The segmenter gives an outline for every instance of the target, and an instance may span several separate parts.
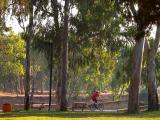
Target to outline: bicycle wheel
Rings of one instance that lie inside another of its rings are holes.
[[[103,103],[100,103],[97,105],[98,109],[98,110],[103,111],[104,110],[104,106]]]
[[[94,104],[92,104],[88,106],[90,110],[91,111],[95,111],[96,109]]]

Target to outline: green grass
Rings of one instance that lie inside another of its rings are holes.
[[[5,113],[0,113],[0,120],[160,120],[160,111],[154,112],[145,112],[138,114],[129,114],[131,115],[124,113],[115,113],[97,112],[57,112],[39,111],[30,111],[26,112],[24,111],[20,111],[18,112]]]

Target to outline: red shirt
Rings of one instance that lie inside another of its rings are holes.
[[[94,92],[91,97],[93,101],[97,101],[97,97],[99,97],[99,93],[98,92]]]

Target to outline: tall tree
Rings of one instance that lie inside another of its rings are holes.
[[[134,113],[139,111],[139,90],[141,79],[142,64],[143,58],[144,45],[145,41],[144,42],[144,37],[147,31],[148,26],[152,23],[156,21],[159,17],[159,9],[160,9],[159,5],[160,3],[158,1],[154,0],[155,1],[149,0],[140,0],[136,1],[124,0],[126,1],[122,1],[120,2],[124,3],[120,5],[124,7],[122,11],[125,12],[125,15],[128,21],[133,20],[135,20],[134,21],[136,25],[136,32],[134,36],[136,44],[135,42],[135,44],[133,52],[132,73],[129,92],[128,113]],[[137,9],[134,7],[137,6]]]
[[[1,77],[0,82],[2,86],[6,86],[7,87],[3,90],[8,91],[6,90],[16,91],[18,94],[19,88],[19,82],[20,82],[18,78],[24,75],[24,68],[23,63],[25,59],[25,44],[24,40],[21,39],[20,36],[14,35],[15,34],[10,34],[8,35],[0,35],[0,61],[1,59],[0,65]]]
[[[50,77],[49,90],[49,112],[51,109],[51,98],[52,96],[51,97],[52,93],[52,75],[53,71],[52,73],[53,67],[53,43],[50,43]]]
[[[59,14],[63,12],[61,8],[62,3],[57,1],[58,0],[52,0],[50,1],[39,1],[38,0],[35,12],[36,11],[38,16],[41,16],[41,19],[39,19],[39,23],[37,27],[36,28],[36,35],[34,44],[37,49],[44,51],[47,56],[45,57],[52,59],[52,64],[54,64],[54,68],[56,65],[58,68],[58,74],[55,74],[55,75],[57,79],[57,83],[56,96],[58,100],[57,99],[57,104],[60,104],[61,90],[61,54],[60,56],[61,50],[61,40],[63,35],[62,34],[62,22],[63,18],[61,19],[58,18],[63,17]],[[48,22],[44,25],[42,25],[42,22],[47,19]],[[47,61],[50,63],[50,72],[51,70],[53,65],[51,65],[51,61]],[[53,21],[49,21],[48,17],[53,18]],[[52,44],[52,50],[47,48],[51,48],[50,43],[51,42]],[[52,56],[54,59],[51,58],[51,53],[52,51]],[[49,103],[51,102],[49,99]],[[51,72],[50,75],[52,74]],[[50,78],[51,80],[51,75]],[[53,51],[54,49],[54,53]],[[51,87],[51,84],[50,85]]]
[[[26,41],[26,72],[25,87],[25,104],[24,108],[25,110],[29,110],[30,106],[30,96],[29,98],[30,94],[29,96],[30,92],[30,49],[31,41],[33,33],[32,34],[33,30],[33,0],[30,0],[28,5],[29,13],[29,22],[28,26],[26,30],[25,36],[24,37]]]
[[[129,112],[138,112],[139,110],[139,90],[141,79],[142,63],[143,59],[144,45],[145,39],[144,41],[144,36],[142,36],[140,40],[136,42],[136,45],[135,45],[133,54],[132,73],[130,86],[129,93],[128,111]]]
[[[68,25],[69,19],[68,21],[69,17],[69,5],[70,1],[69,0],[65,0],[64,11],[64,32],[63,39],[61,43],[62,44],[61,49],[62,49],[61,52],[61,71],[62,69],[61,76],[61,80],[62,84],[61,89],[61,97],[60,110],[62,111],[66,111],[67,109],[67,97],[66,99],[67,91],[67,83],[68,67]]]
[[[155,60],[157,52],[159,46],[160,38],[160,19],[157,23],[157,30],[155,39],[152,44],[151,47],[148,52],[147,70],[147,74],[148,88],[148,110],[152,111],[157,110],[159,109],[158,98],[157,87],[156,74],[156,70],[155,72],[156,65]]]
[[[23,32],[22,36],[26,42],[26,65],[25,69],[26,67],[25,82],[25,91],[24,108],[25,110],[29,110],[30,106],[30,99],[29,95],[30,91],[30,50],[31,40],[33,36],[33,19],[34,21],[33,14],[34,10],[33,9],[34,0],[18,0],[20,1],[15,0],[11,0],[12,4],[12,12],[11,10],[13,17],[14,15],[17,20],[19,24],[23,30]],[[27,20],[28,24],[25,23]]]

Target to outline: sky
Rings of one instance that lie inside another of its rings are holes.
[[[23,30],[19,25],[17,21],[18,20],[10,20],[8,21],[7,22],[7,26],[12,28],[13,32],[17,34],[23,32]],[[152,32],[151,33],[151,37],[155,38],[156,30],[156,26],[154,26]]]
[[[19,33],[23,32],[23,30],[19,25],[17,20],[13,17],[11,17],[10,15],[6,17],[8,18],[6,18],[7,20],[7,24],[6,22],[7,27],[11,27],[13,29],[14,33],[18,34]],[[75,16],[78,12],[77,8],[76,7],[72,7],[71,11],[70,11],[73,16]],[[62,4],[64,4],[63,2]],[[59,1],[60,1],[61,0],[59,0]]]
[[[23,30],[19,25],[17,20],[13,17],[11,19],[11,16],[8,17],[7,15],[7,21],[6,25],[9,27],[11,27],[14,32],[14,33],[19,34],[17,33],[23,32]],[[72,7],[70,13],[71,11],[72,15],[76,15],[78,12],[77,8],[76,7]],[[151,37],[155,38],[156,31],[156,27],[154,24],[153,29],[151,32]],[[64,5],[64,2],[61,0],[57,0],[60,2],[61,2],[62,5]],[[138,6],[135,6],[136,10],[138,10]]]
[[[23,32],[23,29],[19,26],[18,21],[14,18],[12,17],[11,19],[10,15],[8,18],[7,16],[7,24],[6,22],[7,27],[11,27],[14,33],[18,34],[19,33]],[[153,28],[151,32],[151,37],[155,38],[156,31],[156,27],[157,26],[153,25]],[[77,10],[76,9],[72,9],[73,14],[74,13],[77,13]]]
[[[17,20],[16,19],[12,19],[12,21],[10,18],[10,21],[8,17],[6,25],[8,26],[6,27],[11,27],[15,34],[16,33],[17,34],[23,32],[23,30],[19,25]]]
[[[19,25],[17,20],[13,17],[12,18],[9,14],[9,16],[7,16],[7,24],[6,22],[7,27],[11,27],[14,33],[18,34],[19,33],[23,32],[23,30]],[[151,37],[155,38],[156,31],[156,27],[157,26],[153,25],[153,28],[151,32]],[[76,15],[78,12],[78,11],[76,7],[72,7],[71,11],[70,11],[72,15]],[[60,2],[61,1],[62,2],[61,0],[58,1]],[[138,9],[137,6],[136,8]],[[63,4],[65,3],[61,3]]]

